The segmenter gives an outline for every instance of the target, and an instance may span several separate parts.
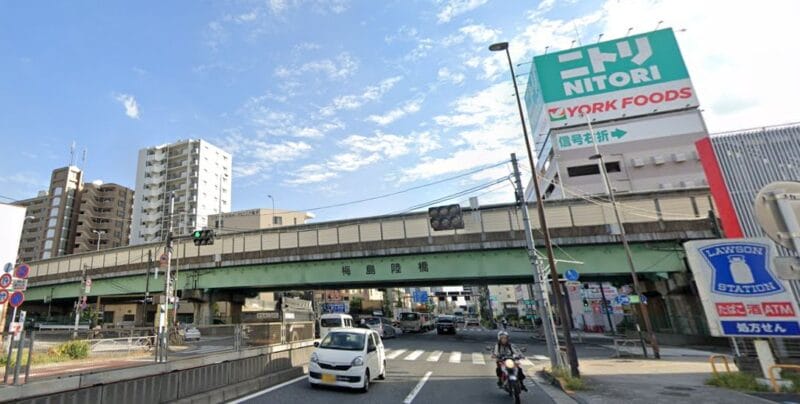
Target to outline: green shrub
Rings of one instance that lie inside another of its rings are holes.
[[[586,384],[582,378],[572,376],[569,368],[565,367],[556,367],[550,372],[553,377],[563,380],[563,387],[568,390],[574,391],[578,391],[587,389]]]
[[[70,359],[83,359],[89,357],[89,343],[86,341],[75,340],[66,342],[52,348],[47,352],[50,356],[67,358]]]
[[[708,385],[742,391],[768,391],[769,389],[757,381],[755,376],[749,373],[737,372],[722,372],[712,376],[706,382]]]

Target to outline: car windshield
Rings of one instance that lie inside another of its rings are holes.
[[[400,317],[401,321],[414,321],[419,320],[420,316],[416,313],[402,313]]]
[[[365,334],[344,332],[331,332],[322,341],[319,346],[321,348],[328,349],[343,350],[358,351],[363,350],[365,341]]]
[[[342,326],[342,319],[340,318],[324,318],[320,320],[320,326],[323,327],[329,328],[340,327]]]
[[[440,323],[452,323],[453,321],[453,319],[449,318],[439,318],[438,321]]]
[[[369,318],[365,319],[365,323],[371,325],[377,325],[381,323],[381,319],[380,318],[372,317],[374,318]]]

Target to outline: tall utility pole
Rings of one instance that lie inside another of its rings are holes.
[[[86,275],[87,267],[85,264],[82,269],[80,288],[75,306],[74,334],[74,338],[76,338],[78,330],[80,318],[81,310],[81,304],[85,296],[86,290]]]
[[[166,246],[165,250],[167,255],[167,264],[165,274],[165,300],[159,314],[159,325],[158,329],[161,349],[159,351],[161,362],[166,362],[168,349],[168,326],[167,328],[168,317],[167,313],[172,295],[171,267],[172,251],[172,238],[173,224],[174,202],[175,197],[174,192],[170,192],[169,220],[168,231],[166,239]]]
[[[551,366],[555,367],[560,365],[560,360],[558,343],[558,339],[553,331],[554,327],[549,301],[545,297],[542,285],[542,278],[539,258],[535,251],[534,240],[527,205],[525,201],[520,172],[518,166],[516,155],[512,152],[511,159],[514,173],[515,183],[515,200],[519,203],[522,214],[528,256],[533,270],[533,294],[535,297],[544,328],[544,332],[549,355],[551,360]]]
[[[598,160],[599,169],[602,175],[603,181],[613,209],[620,234],[620,237],[624,248],[634,286],[635,293],[641,298],[643,291],[639,282],[629,244],[628,243],[625,229],[621,219],[618,207],[612,187],[609,180],[603,156],[599,151],[598,142],[593,129],[590,117],[587,114],[587,122],[593,141],[595,154],[589,158]],[[653,354],[656,359],[660,359],[660,351],[655,333],[653,331],[649,315],[647,304],[640,301],[639,306],[646,330],[652,346]],[[646,348],[643,343],[645,358],[647,355]]]

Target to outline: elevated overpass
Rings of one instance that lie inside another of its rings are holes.
[[[391,286],[530,282],[531,274],[527,258],[519,208],[511,203],[464,211],[466,228],[462,230],[435,232],[430,228],[426,213],[408,213],[310,224],[220,235],[214,245],[197,247],[189,240],[175,242],[172,266],[178,270],[176,286],[180,289],[201,294],[213,290],[265,290]],[[687,271],[678,243],[687,240],[713,237],[707,213],[714,207],[706,189],[620,195],[619,199],[638,271],[645,274],[662,274]],[[90,296],[141,296],[145,291],[158,292],[164,288],[162,277],[146,279],[149,256],[156,266],[164,244],[146,244],[72,255],[33,262],[26,299],[31,302],[77,297],[83,270],[93,279]],[[628,270],[610,206],[593,200],[576,199],[544,202],[558,259],[582,263],[561,264],[560,270],[576,267],[583,276],[602,275],[626,275]],[[530,206],[534,229],[539,228],[534,205]],[[536,230],[537,245],[541,245],[540,233]]]

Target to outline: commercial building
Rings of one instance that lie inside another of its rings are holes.
[[[164,240],[169,223],[170,195],[174,193],[175,199],[173,222],[173,234],[187,234],[195,229],[208,227],[208,216],[213,213],[229,212],[231,205],[231,179],[232,159],[230,154],[203,140],[182,140],[175,143],[140,149],[138,159],[131,236],[131,245]]]
[[[706,126],[698,108],[699,104],[673,32],[670,28],[534,57],[525,97],[532,134],[536,146],[537,164],[536,170],[541,178],[540,185],[546,200],[606,193],[597,160],[590,158],[598,151],[603,155],[612,188],[617,192],[639,192],[656,190],[706,187],[703,170],[693,143],[707,135]],[[528,186],[527,196],[531,196],[532,188]]]
[[[303,224],[315,216],[311,213],[278,209],[251,209],[247,210],[217,214],[211,214],[208,218],[208,227],[216,229],[218,233],[234,232],[272,228],[276,227],[298,225]]]
[[[712,195],[718,211],[726,237],[764,237],[765,235],[755,217],[754,206],[755,197],[762,188],[772,182],[779,181],[800,181],[800,123],[750,129],[714,134],[697,142],[697,149],[702,159]]]
[[[26,219],[23,227],[18,255],[20,260],[25,262],[97,249],[98,237],[97,232],[102,232],[100,248],[126,246],[128,242],[133,191],[123,186],[115,184],[104,184],[98,181],[91,184],[83,184],[83,171],[74,165],[53,170],[48,191],[40,191],[36,197],[18,201],[13,204],[26,207]]]
[[[80,193],[80,206],[76,225],[75,238],[73,249],[74,253],[124,246],[129,245],[129,239],[134,191],[126,187],[114,183],[104,184],[100,181],[95,181],[84,186]]]

